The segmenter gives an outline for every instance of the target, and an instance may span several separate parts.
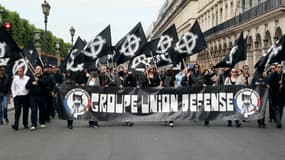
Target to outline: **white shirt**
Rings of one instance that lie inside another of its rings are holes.
[[[21,78],[17,75],[15,76],[14,77],[14,78],[12,82],[11,89],[12,95],[13,97],[20,96],[24,96],[28,94],[29,92],[30,91],[26,89],[26,85],[30,78],[28,76],[24,76]]]

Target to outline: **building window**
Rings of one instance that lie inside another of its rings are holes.
[[[245,10],[245,0],[242,0],[242,5],[241,3],[242,7],[242,12],[246,11]]]
[[[228,5],[226,3],[225,8],[225,19],[228,19]]]
[[[231,16],[232,18],[234,15],[234,4],[232,0],[230,5],[231,5],[230,9],[231,8],[230,12],[232,13]]]
[[[221,7],[220,12],[220,23],[224,22],[223,21],[223,9]]]
[[[216,11],[216,25],[218,25],[218,11]]]
[[[251,0],[249,0],[249,8],[250,10],[253,6],[253,1]]]

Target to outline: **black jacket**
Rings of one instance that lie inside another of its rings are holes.
[[[26,85],[26,88],[30,90],[29,94],[33,96],[45,96],[47,92],[47,85],[48,81],[43,78],[43,76],[40,76],[38,77],[39,79],[37,83],[37,85],[32,84],[36,77],[31,77]]]
[[[11,84],[12,80],[11,78],[5,75],[2,77],[0,77],[0,93],[7,95],[9,93],[10,93]]]

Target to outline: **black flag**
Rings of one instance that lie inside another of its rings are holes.
[[[135,57],[143,53],[146,43],[147,45],[147,40],[143,29],[141,23],[139,23],[126,35],[116,44],[115,49],[116,51],[115,60],[117,64],[118,65],[130,60]]]
[[[175,50],[179,55],[178,57],[182,58],[193,55],[201,51],[206,48],[207,48],[207,44],[205,40],[204,36],[202,32],[199,24],[197,20],[196,20],[193,25],[188,32],[186,32],[180,40],[176,43]]]
[[[80,51],[80,53],[76,58],[75,62],[78,63],[87,63],[96,61],[96,59],[106,56],[109,54],[112,54],[112,45],[111,34],[110,25],[109,25],[100,33],[92,40],[86,44],[82,51]]]
[[[246,45],[247,37],[245,40],[243,37],[243,32],[242,32],[239,37],[239,38],[236,43],[231,50],[229,54],[225,56],[223,60],[216,65],[215,68],[224,67],[233,67],[239,62],[243,60],[246,60],[247,56],[247,50]]]
[[[43,67],[43,64],[35,47],[33,43],[31,42],[29,42],[26,46],[25,44],[23,51],[24,55],[28,61],[28,63],[30,63],[34,69],[37,65],[41,65],[39,66]]]
[[[22,67],[24,68],[24,72],[26,75],[28,71],[32,72],[31,68],[28,66],[25,59],[21,49],[18,46],[7,31],[0,29],[0,66],[5,66],[6,68],[6,73],[9,75],[15,75],[20,67]]]
[[[86,44],[80,37],[78,37],[73,47],[67,56],[62,63],[62,67],[63,71],[65,71],[78,72],[83,71],[84,67],[83,68],[84,64],[75,63],[75,58],[79,55],[81,50],[83,49]]]
[[[154,63],[154,59],[151,57],[146,56],[148,55],[142,54],[138,56],[134,58],[133,58],[129,64],[128,68],[132,70],[137,70],[135,71],[143,72],[152,65],[156,64]]]
[[[16,43],[9,34],[8,32],[0,28],[0,66],[6,66],[13,63],[19,59],[22,58],[21,51],[21,50]]]
[[[285,35],[283,35],[279,41],[278,41],[276,45],[271,45],[273,46],[269,48],[265,55],[263,55],[257,63],[256,62],[255,68],[260,71],[262,71],[266,68],[271,64],[276,62],[280,63],[281,61],[285,60],[285,52],[284,54],[285,48]]]
[[[174,24],[171,26],[164,32],[162,34],[159,38],[150,42],[150,44],[149,48],[152,50],[153,56],[157,66],[163,66],[171,64],[173,64],[173,61],[176,62],[176,60],[175,56],[171,56],[174,52],[174,47],[178,40],[178,38],[176,28]]]

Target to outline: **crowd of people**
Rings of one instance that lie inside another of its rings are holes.
[[[217,69],[211,64],[209,68],[202,71],[199,64],[195,64],[186,68],[181,71],[175,71],[171,69],[159,69],[155,66],[151,66],[143,72],[139,73],[133,70],[128,70],[122,65],[115,68],[110,68],[104,65],[99,69],[88,70],[86,69],[82,73],[75,75],[68,71],[62,74],[56,66],[48,65],[43,67],[39,66],[35,66],[35,72],[33,76],[28,76],[24,74],[23,68],[19,68],[16,76],[10,77],[5,74],[5,68],[0,66],[0,124],[9,123],[7,112],[7,107],[9,99],[13,98],[15,111],[15,120],[11,128],[18,131],[21,112],[23,110],[23,122],[24,128],[35,130],[38,128],[38,123],[40,128],[45,128],[47,122],[48,124],[58,111],[58,101],[56,96],[59,92],[59,86],[62,84],[71,84],[93,86],[101,86],[106,87],[110,86],[127,87],[179,87],[190,86],[188,87],[203,86],[232,85],[263,85],[269,88],[269,123],[276,123],[276,128],[282,128],[281,122],[283,110],[285,103],[284,96],[285,91],[284,87],[285,81],[282,64],[271,64],[270,69],[257,79],[252,80],[252,76],[249,72],[249,68],[246,64],[241,68],[229,68]],[[258,126],[265,129],[265,118],[258,119]],[[98,128],[98,121],[89,121],[89,127]],[[73,129],[73,120],[67,120],[67,128]],[[241,127],[244,121],[234,120],[236,127]],[[31,111],[31,126],[28,122],[29,111]],[[174,126],[174,121],[167,122],[171,128]],[[205,120],[204,125],[209,127],[209,120]],[[129,126],[133,126],[134,122],[125,122]],[[228,127],[232,126],[232,121],[228,121]]]

